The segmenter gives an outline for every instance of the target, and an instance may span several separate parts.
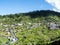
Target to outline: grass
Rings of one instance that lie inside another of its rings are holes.
[[[0,36],[0,44],[4,44],[9,41],[8,40],[6,37]]]

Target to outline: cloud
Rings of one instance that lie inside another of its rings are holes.
[[[56,11],[60,12],[60,0],[44,0],[53,6],[54,7],[53,10]]]
[[[60,10],[55,8],[51,9],[54,11],[60,12]]]

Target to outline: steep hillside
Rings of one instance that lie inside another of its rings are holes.
[[[13,14],[0,16],[0,35],[1,37],[0,38],[3,40],[0,40],[0,45],[2,44],[3,45],[3,44],[6,45],[6,44],[11,45],[50,45],[52,43],[56,41],[59,41],[60,39],[60,13],[48,10],[42,10],[40,11],[36,11],[25,13]],[[3,42],[4,40],[4,44]],[[3,37],[5,38],[2,38]]]

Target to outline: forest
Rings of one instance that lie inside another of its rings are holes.
[[[25,13],[20,13],[5,15],[0,15],[0,45],[56,45],[54,44],[59,45],[59,42],[57,41],[60,41],[60,13],[58,12],[53,11],[49,10],[41,10],[39,11],[38,9],[37,11],[33,11]]]

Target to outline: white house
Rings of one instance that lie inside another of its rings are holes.
[[[14,43],[19,39],[17,37],[8,37],[8,38],[10,42],[10,43]]]
[[[49,24],[50,29],[59,29],[59,25],[55,23],[52,22],[50,23]]]

